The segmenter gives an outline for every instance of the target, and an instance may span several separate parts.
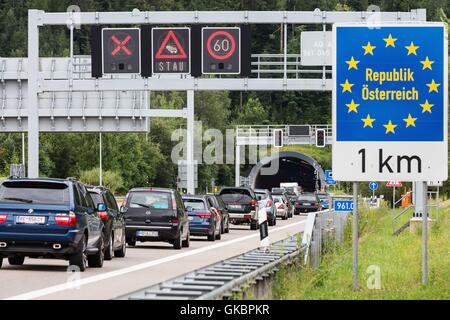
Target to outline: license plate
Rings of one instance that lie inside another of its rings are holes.
[[[241,209],[242,206],[240,205],[229,205],[228,207],[231,209]]]
[[[140,237],[158,237],[159,235],[160,234],[156,231],[137,231],[137,236]]]
[[[16,223],[21,224],[45,224],[46,220],[46,218],[45,217],[33,216],[17,216],[16,219]]]
[[[310,203],[303,203],[303,206],[310,206],[312,204]]]

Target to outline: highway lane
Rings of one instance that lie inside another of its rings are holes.
[[[135,248],[128,248],[127,255],[124,259],[116,258],[111,261],[105,261],[103,269],[93,269],[89,268],[83,273],[71,273],[67,270],[68,262],[55,260],[27,259],[22,267],[9,266],[6,258],[0,271],[0,299],[43,299],[47,300],[108,299],[113,299],[121,296],[178,276],[194,270],[249,251],[259,246],[259,231],[250,231],[248,226],[232,226],[230,233],[224,235],[220,241],[210,242],[203,238],[192,237],[190,248],[179,251],[172,249],[171,245],[162,242],[144,243],[138,243]],[[276,242],[303,231],[306,220],[304,216],[297,216],[287,221],[277,220],[277,226],[269,228],[271,242]]]

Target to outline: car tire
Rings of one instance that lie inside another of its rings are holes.
[[[220,233],[223,234],[225,233],[225,225],[224,220],[221,220],[221,222]]]
[[[250,225],[250,229],[253,230],[257,230],[258,228],[258,222],[256,221],[252,221]]]
[[[213,233],[212,235],[208,235],[207,237],[208,241],[213,242],[216,240],[215,234]]]
[[[177,237],[173,241],[173,248],[176,250],[180,250],[182,247],[182,233],[181,230]]]
[[[133,247],[136,246],[136,240],[127,240],[127,243],[128,245]]]
[[[88,264],[90,268],[101,268],[103,267],[104,257],[104,241],[103,237],[100,237],[99,242],[97,246],[98,250],[96,254],[88,256]]]
[[[275,215],[274,220],[274,221],[273,225],[276,226],[277,224],[277,219]]]
[[[2,266],[3,262],[3,258],[1,255],[0,257],[0,269]]]
[[[15,256],[8,258],[8,261],[11,266],[22,266],[24,263],[25,257]]]
[[[228,234],[230,231],[230,222],[231,221],[227,220],[227,226],[225,230],[225,234],[226,232]]]
[[[186,238],[187,239],[182,242],[182,247],[185,248],[189,248],[190,246],[190,233],[189,231]]]
[[[216,240],[221,240],[222,236],[221,229],[222,231],[222,224],[219,229],[219,232],[216,234],[215,239]]]
[[[113,233],[111,232],[108,238],[107,238],[106,234],[104,238],[105,239],[108,239],[108,242],[104,252],[104,260],[109,261],[113,259],[114,252],[113,249]]]
[[[285,214],[282,218],[282,220],[288,220],[288,214]]]
[[[114,251],[114,256],[118,258],[124,258],[126,256],[127,244],[124,237],[123,237],[122,246],[119,250]]]
[[[83,234],[82,238],[79,243],[79,246],[76,253],[72,254],[69,259],[70,266],[77,266],[80,272],[84,272],[86,270],[87,264],[87,257],[86,253],[87,247],[87,242],[85,234],[84,236]]]
[[[268,225],[270,226],[274,226],[274,220],[272,217],[272,219],[268,221]]]

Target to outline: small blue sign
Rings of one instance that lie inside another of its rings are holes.
[[[337,183],[334,179],[333,181],[332,170],[326,170],[325,173],[325,179],[326,184],[331,185],[336,185]]]
[[[376,182],[370,182],[369,185],[370,190],[374,191],[378,189],[378,183]]]
[[[354,203],[353,200],[334,200],[334,208],[335,212],[352,212],[354,207]]]

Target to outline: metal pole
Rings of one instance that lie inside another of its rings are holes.
[[[393,186],[393,196],[392,209],[395,209],[395,194],[396,188],[397,187]]]
[[[26,165],[25,152],[25,133],[22,133],[22,165],[24,166]]]
[[[237,145],[236,143],[236,147],[235,164],[235,186],[238,187],[240,186],[240,145]]]
[[[99,136],[99,166],[100,170],[99,175],[99,182],[100,186],[103,186],[103,174],[102,151],[102,134],[100,131]]]
[[[353,290],[358,290],[358,227],[359,223],[358,206],[358,183],[354,181],[353,186],[353,201],[354,205],[353,212],[353,228],[352,232],[353,244]]]
[[[194,176],[195,172],[194,155],[194,136],[195,132],[194,111],[194,91],[190,90],[187,93],[187,163],[186,161],[187,168],[187,194],[195,194],[195,185]]]
[[[427,211],[428,213],[427,206],[427,182],[417,182],[415,189],[417,194],[416,201],[416,216],[419,217],[421,216],[423,221],[422,228],[422,238],[423,242],[422,255],[422,285],[427,285],[428,262],[427,251],[428,243],[427,245],[428,239],[428,216]]]
[[[40,11],[36,10],[28,10],[28,70],[28,104],[27,108],[28,114],[28,178],[35,178],[39,177],[39,121],[38,98],[39,65],[39,26],[38,16]]]

